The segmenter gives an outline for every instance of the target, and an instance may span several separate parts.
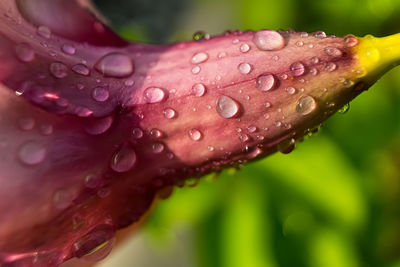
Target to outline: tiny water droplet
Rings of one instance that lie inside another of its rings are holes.
[[[21,146],[21,147],[18,154],[19,155],[19,159],[24,163],[28,165],[35,165],[39,164],[44,161],[47,151],[46,152],[46,147],[41,143],[34,141],[29,141],[25,143]]]
[[[109,92],[107,88],[101,87],[100,86],[93,89],[92,95],[93,99],[99,102],[103,102],[109,99]]]
[[[280,143],[279,143],[277,147],[278,151],[284,154],[288,154],[294,150],[295,146],[295,140],[296,139],[293,138],[285,140]]]
[[[132,131],[133,138],[135,139],[139,139],[143,137],[143,131],[139,128],[134,128]]]
[[[231,98],[227,96],[219,96],[216,103],[216,108],[217,112],[221,117],[226,118],[226,119],[235,117],[239,112],[240,107],[239,105],[236,101]]]
[[[152,149],[154,153],[158,154],[163,152],[165,147],[163,143],[162,143],[156,142],[158,143],[153,143],[152,145]]]
[[[157,87],[148,87],[144,92],[144,97],[147,103],[158,103],[164,101],[167,97],[165,90],[161,88]]]
[[[238,69],[240,73],[245,75],[250,73],[252,69],[251,65],[247,63],[241,63],[238,65]]]
[[[239,137],[239,139],[243,142],[247,142],[251,139],[250,138],[247,134],[241,134]]]
[[[46,39],[50,39],[51,35],[51,29],[46,26],[39,26],[37,29],[37,34],[42,37]]]
[[[301,47],[305,44],[304,43],[303,41],[298,41],[297,43],[296,41],[296,46]]]
[[[322,39],[327,37],[326,33],[322,31],[318,31],[314,33],[314,35],[317,39],[318,38]]]
[[[19,44],[18,44],[15,49],[16,55],[19,60],[25,63],[27,63],[33,61],[35,58],[35,53],[33,49],[30,45],[23,43]]]
[[[176,111],[174,109],[170,108],[166,108],[163,112],[164,116],[168,119],[172,119],[176,117]]]
[[[287,87],[286,90],[288,94],[292,95],[296,93],[296,89],[293,87]]]
[[[54,131],[54,129],[52,125],[48,124],[45,124],[40,126],[40,130],[41,134],[46,136],[51,135]]]
[[[67,44],[63,44],[61,48],[62,51],[66,54],[70,55],[74,55],[76,52],[76,48],[71,44],[65,43]]]
[[[247,43],[245,43],[240,46],[240,50],[242,53],[246,53],[249,52],[251,48],[250,47]]]
[[[53,205],[54,205],[56,209],[63,210],[69,207],[72,203],[74,199],[74,196],[71,191],[70,191],[66,189],[60,189],[55,192],[53,196]]]
[[[262,30],[255,33],[253,39],[254,44],[256,45],[258,49],[262,50],[267,51],[279,50],[285,47],[286,43],[284,37],[279,33],[275,31],[271,30]]]
[[[158,129],[154,128],[156,129],[152,129],[150,132],[150,135],[155,138],[161,138],[163,137],[163,133]]]
[[[330,62],[326,64],[326,70],[330,72],[332,72],[336,70],[337,69],[337,65],[335,63],[331,62]]]
[[[124,143],[113,156],[111,160],[110,166],[113,171],[120,173],[127,172],[133,168],[136,162],[137,157],[135,151],[130,144],[126,143]]]
[[[200,97],[204,95],[206,92],[206,88],[204,84],[198,83],[194,85],[193,84],[192,91],[193,95]]]
[[[304,74],[306,69],[304,65],[300,62],[297,62],[293,63],[290,67],[291,74],[296,77],[301,76]]]
[[[318,70],[315,68],[311,68],[310,70],[310,74],[314,75],[314,76],[318,75]]]
[[[327,55],[334,57],[341,57],[343,54],[343,52],[337,48],[333,47],[326,47],[324,50]]]
[[[125,86],[129,87],[133,86],[135,82],[132,80],[129,79],[124,82]]]
[[[189,132],[189,137],[194,141],[198,141],[202,138],[202,134],[199,130],[195,129],[191,129]]]
[[[75,113],[80,117],[89,117],[93,115],[93,111],[86,107],[78,107],[75,109]]]
[[[111,53],[102,57],[95,65],[95,69],[107,77],[112,77],[121,78],[129,76],[134,72],[134,66],[133,62],[130,57],[124,54],[120,53]]]
[[[50,68],[49,69],[51,74],[55,77],[60,79],[65,78],[68,74],[68,69],[66,65],[60,62],[54,62],[50,64]]]
[[[312,63],[314,64],[318,64],[320,61],[321,60],[317,57],[313,57],[311,60]]]
[[[317,106],[317,104],[314,98],[310,96],[306,95],[308,96],[304,96],[299,99],[296,106],[296,112],[302,115],[307,115],[311,113],[316,110]]]
[[[191,58],[191,63],[194,64],[199,64],[204,62],[208,60],[209,56],[207,53],[203,52],[200,52],[196,54]]]
[[[347,35],[344,40],[347,47],[353,47],[357,45],[358,45],[358,38],[354,37],[356,36],[351,35]]]
[[[200,66],[196,66],[192,68],[192,71],[191,69],[192,74],[196,75],[196,74],[200,73],[201,69]]]
[[[261,75],[257,78],[256,83],[257,88],[261,91],[268,91],[276,88],[277,84],[277,80],[273,74],[264,74],[262,75]]]
[[[248,127],[248,131],[251,133],[255,133],[257,131],[257,127],[253,125],[251,125]]]
[[[89,76],[90,75],[90,71],[88,67],[86,65],[82,64],[77,64],[72,67],[72,71],[73,71],[78,74],[85,76]]]
[[[29,131],[33,129],[35,125],[35,121],[34,119],[30,117],[25,117],[27,118],[21,118],[18,123],[19,124],[19,128],[24,131]]]

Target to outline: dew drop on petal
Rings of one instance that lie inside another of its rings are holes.
[[[285,140],[280,143],[279,143],[277,147],[278,151],[284,154],[288,154],[294,150],[295,146],[295,140],[296,139],[293,138]]]
[[[331,62],[330,62],[326,64],[326,70],[330,72],[332,72],[336,70],[337,69],[337,65],[335,63]]]
[[[343,54],[343,52],[337,48],[333,47],[326,47],[324,50],[326,54],[332,57],[341,57]]]
[[[120,53],[111,53],[102,57],[95,65],[95,69],[107,77],[112,77],[121,78],[129,76],[134,72],[134,66],[133,62],[130,57],[124,54]]]
[[[192,68],[192,71],[191,69],[192,74],[196,75],[196,74],[200,73],[201,69],[200,66],[196,66]]]
[[[103,182],[101,176],[96,174],[89,174],[85,177],[84,182],[86,187],[90,189],[94,189],[98,188],[103,185],[102,184]]]
[[[129,87],[133,86],[135,82],[132,80],[129,79],[124,82],[125,86]]]
[[[77,64],[72,67],[72,71],[73,71],[78,74],[84,76],[88,76],[90,75],[90,71],[88,67],[86,65],[82,64]]]
[[[293,63],[290,67],[291,74],[296,77],[301,76],[304,74],[306,69],[304,65],[300,62],[297,62]]]
[[[40,130],[41,134],[46,136],[51,135],[54,131],[54,129],[52,125],[48,124],[45,124],[40,126]]]
[[[19,44],[18,44],[15,49],[16,55],[19,60],[26,63],[29,62],[33,61],[35,58],[35,53],[33,49],[30,45],[23,43]]]
[[[246,142],[250,140],[250,137],[246,134],[241,134],[239,137],[239,138],[242,142]]]
[[[277,80],[275,76],[272,74],[265,74],[261,75],[257,78],[256,83],[257,88],[261,91],[268,91],[276,88],[277,84]]]
[[[198,83],[194,85],[193,84],[192,91],[193,95],[200,97],[204,95],[206,92],[206,88],[204,84]]]
[[[51,36],[51,30],[46,26],[39,26],[37,29],[37,34],[42,37],[46,39],[49,39]]]
[[[93,119],[92,121],[88,122],[86,122],[84,128],[87,133],[91,135],[99,135],[104,133],[108,131],[110,128],[113,122],[113,117],[111,116],[107,116],[109,117],[99,118]]]
[[[103,102],[109,99],[109,92],[107,88],[101,87],[100,86],[93,89],[92,95],[93,99],[99,102]]]
[[[257,131],[257,127],[253,125],[251,125],[247,128],[250,133],[255,133]]]
[[[158,143],[153,143],[152,145],[152,149],[154,153],[158,154],[163,152],[165,147],[163,143],[162,143],[156,142]]]
[[[250,73],[252,69],[251,65],[247,63],[241,63],[238,65],[238,69],[240,73],[245,75]]]
[[[226,119],[235,117],[239,113],[240,107],[238,103],[238,102],[227,96],[219,96],[216,103],[216,108],[217,112],[222,118],[226,118]]]
[[[63,44],[61,48],[62,51],[66,54],[70,55],[74,55],[76,52],[76,48],[71,44],[65,43],[67,44]]]
[[[189,132],[189,137],[194,141],[198,141],[202,138],[202,134],[199,130],[195,129],[191,129]]]
[[[207,53],[203,52],[202,52],[195,54],[191,59],[191,63],[194,64],[199,64],[204,62],[208,60],[209,57]]]
[[[134,139],[138,139],[142,138],[144,134],[143,135],[143,131],[139,128],[134,128],[132,131],[132,135]]]
[[[313,57],[311,60],[312,63],[314,64],[318,64],[320,61],[321,60],[317,57]]]
[[[119,173],[127,172],[133,168],[136,162],[137,157],[136,156],[135,150],[131,147],[131,145],[126,143],[121,146],[115,153],[112,157],[110,164],[111,169]]]
[[[356,38],[356,37],[352,35],[347,35],[349,36],[346,36],[344,40],[347,47],[354,47],[354,46],[358,45],[358,38]]]
[[[157,103],[161,102],[166,99],[167,96],[165,90],[161,88],[157,87],[148,87],[144,92],[144,99],[145,99],[147,103]]]
[[[155,138],[162,138],[163,136],[162,130],[161,132],[159,129],[154,128],[154,130],[153,128],[150,132],[150,135]]]
[[[115,235],[113,227],[110,225],[100,225],[95,228],[85,235],[81,237],[75,241],[72,248],[73,252],[72,251],[73,256],[91,262],[95,262],[99,261],[103,259],[111,252],[113,245],[115,241]]]
[[[301,97],[298,101],[296,107],[296,112],[302,115],[307,115],[311,113],[316,110],[317,106],[316,100],[311,96],[306,95],[306,96]]]
[[[176,111],[174,109],[170,108],[166,108],[163,112],[164,116],[168,119],[172,119],[176,117]]]
[[[240,46],[240,50],[242,53],[246,53],[249,52],[251,48],[250,47],[247,43],[245,43]]]
[[[318,31],[314,33],[314,36],[317,38],[322,39],[327,37],[326,33],[322,31]]]
[[[286,90],[288,94],[292,95],[296,93],[296,89],[293,87],[287,87]]]
[[[50,64],[50,68],[49,69],[51,74],[55,77],[61,79],[61,78],[65,78],[68,74],[68,69],[66,65],[60,62],[54,62]]]
[[[34,141],[28,141],[22,145],[18,153],[19,158],[24,164],[31,165],[36,165],[41,163],[45,159],[46,153],[46,147],[42,144],[38,142]]]
[[[285,47],[285,40],[283,36],[279,33],[275,31],[271,30],[262,30],[255,33],[253,39],[254,44],[256,45],[258,49],[262,50],[267,51],[279,50]]]
[[[74,199],[74,196],[71,191],[70,191],[66,189],[60,189],[55,192],[53,196],[53,204],[56,209],[63,210],[69,207],[72,203]]]

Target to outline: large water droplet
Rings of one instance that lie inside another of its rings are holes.
[[[64,44],[61,48],[62,51],[66,54],[70,55],[74,55],[76,52],[76,48],[71,44],[65,43],[67,44]]]
[[[204,84],[198,83],[199,84],[195,84],[192,88],[192,91],[193,95],[200,97],[204,95],[206,92],[206,88]]]
[[[192,57],[191,62],[193,64],[199,64],[204,62],[208,60],[209,56],[208,54],[204,52],[201,52],[196,54]]]
[[[134,166],[136,162],[137,157],[136,156],[135,150],[132,148],[130,144],[123,144],[113,156],[111,160],[110,167],[115,171],[121,173],[126,172],[132,169]]]
[[[92,120],[92,121],[85,123],[85,124],[84,128],[87,133],[91,135],[99,135],[105,133],[111,126],[113,122],[113,117],[111,116],[107,116],[109,117],[101,118],[97,118]]]
[[[300,62],[297,62],[293,63],[290,67],[291,74],[296,77],[301,76],[304,74],[306,69],[304,65]]]
[[[90,75],[90,71],[88,67],[86,65],[82,64],[77,64],[73,66],[72,69],[75,73],[85,76],[89,76]]]
[[[261,75],[257,78],[256,83],[257,88],[262,91],[268,91],[276,88],[277,84],[277,80],[273,74],[264,74],[262,75]]]
[[[93,90],[92,95],[93,99],[99,102],[103,102],[107,100],[108,100],[109,96],[109,90],[103,87],[97,87]]]
[[[235,117],[239,113],[240,107],[238,103],[238,102],[227,96],[220,96],[217,100],[216,105],[216,109],[218,113],[221,117],[226,118],[226,119]]]
[[[85,235],[76,240],[72,248],[73,252],[72,253],[74,257],[81,258],[87,261],[94,262],[99,261],[103,259],[110,253],[112,248],[115,241],[115,235],[113,227],[109,225],[100,225],[95,228]]]
[[[65,78],[68,74],[68,69],[66,65],[60,62],[54,62],[50,64],[50,68],[49,69],[51,74],[55,77],[61,79],[61,78]]]
[[[279,50],[285,47],[285,40],[283,36],[279,33],[275,31],[271,30],[262,30],[255,33],[253,39],[254,44],[256,45],[258,49],[267,51],[278,50]]]
[[[158,103],[166,99],[167,96],[165,90],[161,88],[155,87],[148,87],[144,92],[144,97],[147,103]]]
[[[134,72],[134,65],[130,57],[124,54],[120,53],[110,53],[101,58],[95,65],[96,70],[103,74],[104,76],[121,78],[129,76]]]
[[[30,45],[23,43],[16,45],[15,51],[17,56],[17,57],[20,61],[25,62],[25,63],[33,61],[35,58],[35,53],[33,49]]]
[[[192,140],[197,141],[198,141],[202,138],[202,134],[199,130],[195,129],[191,129],[189,132],[189,136]]]
[[[34,141],[29,141],[25,143],[24,143],[21,147],[18,154],[19,155],[19,159],[24,163],[28,165],[36,165],[41,163],[45,159],[46,153],[46,147],[41,143]]]
[[[288,154],[294,150],[295,146],[295,140],[294,138],[290,138],[290,139],[285,140],[278,144],[277,148],[279,152],[283,153],[284,154]]]
[[[240,73],[245,75],[250,73],[252,69],[251,65],[247,63],[241,63],[238,65],[238,69]]]
[[[37,34],[42,37],[46,39],[49,39],[51,36],[51,30],[46,26],[39,26],[37,29]]]
[[[296,112],[302,115],[307,115],[311,113],[316,110],[317,104],[315,100],[312,96],[302,96],[298,101],[296,107]]]

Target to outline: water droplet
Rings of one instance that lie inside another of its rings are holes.
[[[60,62],[54,62],[50,64],[50,68],[49,69],[51,74],[55,77],[61,79],[61,78],[65,78],[68,74],[68,69],[66,65]]]
[[[170,108],[166,108],[163,112],[164,116],[168,119],[172,119],[176,117],[176,113],[174,109]]]
[[[19,120],[18,124],[20,129],[25,131],[29,131],[33,129],[35,125],[35,121],[34,119],[30,117],[26,117]]]
[[[298,41],[297,43],[296,41],[296,46],[301,47],[305,44],[304,43],[303,41]]]
[[[327,37],[326,33],[322,31],[318,31],[314,33],[314,35],[317,39],[318,38],[322,39]]]
[[[219,53],[217,57],[219,58],[217,59],[221,59],[227,56],[227,53],[226,52],[222,52],[220,53]]]
[[[66,44],[68,43],[64,44],[63,44],[61,48],[62,51],[66,54],[70,55],[74,55],[76,52],[76,48],[71,44]]]
[[[192,74],[196,75],[196,74],[200,73],[201,69],[200,66],[196,66],[192,68],[192,71],[191,69]]]
[[[103,87],[97,87],[93,89],[92,95],[93,99],[99,102],[103,102],[107,100],[108,100],[109,96],[109,90]]]
[[[130,87],[134,85],[134,81],[129,79],[124,82],[125,86]]]
[[[157,87],[148,87],[144,92],[144,97],[147,103],[158,103],[164,101],[167,97],[165,90],[161,88]]]
[[[293,87],[287,87],[286,90],[288,94],[292,95],[296,93],[296,89]]]
[[[136,156],[135,150],[132,148],[130,144],[126,143],[127,144],[123,144],[113,156],[111,160],[110,165],[111,169],[119,173],[127,172],[133,168],[136,162],[137,157]]]
[[[115,235],[113,227],[110,225],[100,225],[95,228],[85,235],[76,240],[73,245],[73,256],[87,261],[94,262],[99,261],[103,259],[111,252],[113,245],[115,241]]]
[[[331,62],[330,62],[326,64],[326,70],[330,72],[332,72],[336,70],[337,69],[337,65],[335,63]]]
[[[311,68],[310,70],[310,74],[314,75],[314,76],[318,75],[318,70],[315,68]]]
[[[269,102],[265,102],[264,106],[267,108],[269,108],[273,105]]]
[[[134,71],[134,65],[130,57],[124,54],[120,53],[110,53],[101,58],[95,65],[96,70],[103,74],[104,76],[120,78],[126,77],[131,75]]]
[[[88,122],[86,122],[84,128],[87,133],[91,135],[99,135],[104,133],[109,130],[113,122],[113,117],[111,116],[107,116],[109,117],[100,118],[96,118]]]
[[[139,128],[134,128],[132,131],[133,138],[135,139],[139,139],[143,137],[143,131]]]
[[[35,58],[35,53],[33,49],[30,45],[23,43],[19,44],[18,44],[15,49],[16,55],[19,60],[26,63],[29,62],[33,61]]]
[[[152,145],[152,149],[154,153],[158,154],[163,152],[165,147],[163,143],[162,143],[156,142],[158,143],[153,143]]]
[[[189,132],[189,136],[192,140],[197,141],[198,141],[202,138],[202,134],[199,130],[195,129],[191,129]]]
[[[277,61],[281,58],[277,55],[273,55],[275,56],[272,56],[272,60]]]
[[[77,64],[73,66],[72,69],[75,73],[85,76],[89,76],[90,75],[90,71],[88,67],[86,65],[82,64]]]
[[[238,103],[234,100],[231,98],[227,96],[220,96],[217,100],[216,105],[216,109],[218,113],[221,117],[226,118],[226,119],[236,117],[234,116],[238,115],[240,107]]]
[[[207,53],[201,52],[196,54],[192,57],[191,62],[193,64],[199,64],[204,62],[208,60],[209,56]]]
[[[265,74],[261,75],[257,78],[256,83],[257,88],[262,91],[268,91],[273,89],[276,88],[277,84],[277,80],[273,74]]]
[[[275,31],[271,30],[262,30],[255,33],[253,39],[254,44],[256,45],[258,49],[266,51],[279,50],[285,47],[285,40],[283,36],[279,33]]]
[[[305,69],[306,70],[304,65],[300,62],[296,62],[294,63],[290,66],[290,68],[291,74],[296,77],[301,76],[305,73]]]
[[[153,129],[150,131],[150,135],[155,138],[159,138],[163,137],[163,133],[158,129]]]
[[[78,107],[75,109],[75,113],[80,117],[89,117],[93,115],[93,111],[86,107]]]
[[[215,150],[216,149],[212,146],[208,146],[207,149],[211,152]]]
[[[193,95],[200,97],[204,95],[206,92],[206,88],[204,84],[198,83],[199,84],[195,84],[192,88],[192,91]]]
[[[341,57],[343,54],[343,52],[337,48],[333,47],[326,47],[324,50],[327,55],[334,57]]]
[[[317,57],[313,57],[311,60],[312,63],[314,64],[318,64],[320,61],[321,60]]]
[[[90,189],[96,189],[102,186],[103,182],[102,177],[100,175],[94,174],[89,174],[85,177],[84,182],[86,187]]]
[[[42,37],[46,39],[50,39],[51,35],[51,30],[46,26],[39,26],[37,29],[37,34]]]
[[[316,110],[317,106],[317,104],[314,98],[310,96],[302,96],[298,101],[296,107],[296,112],[302,115],[307,115],[311,113]]]
[[[246,134],[241,134],[239,137],[239,138],[242,142],[246,142],[250,140],[250,137]]]
[[[251,65],[247,63],[241,63],[238,65],[238,69],[240,73],[245,75],[250,73],[252,69]]]
[[[248,44],[245,43],[240,46],[240,50],[242,53],[246,53],[250,51],[251,48],[250,47]]]
[[[306,32],[301,32],[300,35],[301,38],[306,38],[310,35]]]
[[[282,126],[282,122],[278,121],[277,121],[274,123],[276,127],[281,127]]]
[[[357,45],[358,45],[358,38],[354,37],[356,36],[351,35],[347,35],[344,40],[347,47],[353,47]]]
[[[34,141],[28,141],[22,145],[19,151],[19,159],[24,163],[28,165],[36,165],[40,163],[45,159],[46,153],[46,147],[42,144],[38,142]]]
[[[54,129],[52,125],[48,124],[45,124],[40,126],[40,130],[41,134],[46,136],[51,135],[54,131]]]
[[[348,103],[346,104],[341,108],[338,110],[338,113],[343,114],[347,113],[350,107],[350,104]]]
[[[295,146],[295,140],[296,139],[293,138],[285,140],[280,143],[279,143],[277,147],[278,151],[284,154],[288,154],[294,150]]]
[[[78,90],[83,90],[85,87],[83,84],[79,83],[76,85],[76,86]]]
[[[255,133],[257,131],[257,127],[253,125],[252,125],[247,128],[250,133]]]
[[[56,209],[63,210],[69,207],[72,203],[74,199],[74,196],[70,190],[65,189],[61,189],[56,191],[53,196],[53,205],[54,205]]]

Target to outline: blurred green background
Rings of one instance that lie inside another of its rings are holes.
[[[315,267],[400,266],[400,116],[400,68],[388,73],[374,86],[351,103],[350,111],[345,114],[336,114],[326,122],[319,133],[302,143],[289,155],[277,154],[237,170],[227,170],[218,176],[212,175],[203,179],[194,187],[177,188],[168,200],[159,202],[146,223],[125,245],[116,248],[109,258],[98,266],[145,267],[165,266],[184,267],[239,267],[306,266]],[[361,36],[369,33],[379,36],[400,32],[400,0],[278,0],[113,0],[99,0],[95,1],[110,19],[117,31],[129,39],[154,43],[164,43],[191,39],[194,32],[201,30],[214,35],[229,29],[256,30],[264,28],[279,29],[293,28],[298,31],[314,31],[321,30],[341,36],[351,33]]]

